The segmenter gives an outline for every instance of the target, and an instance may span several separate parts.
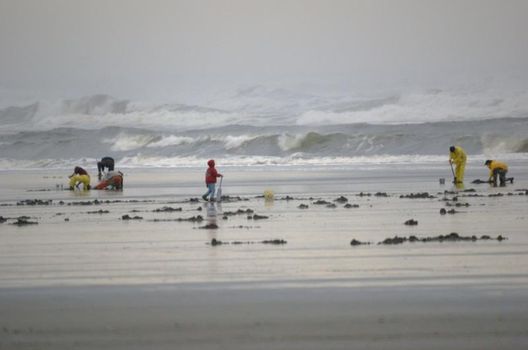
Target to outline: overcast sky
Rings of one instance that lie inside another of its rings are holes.
[[[323,0],[105,0],[0,0],[0,86],[9,89],[46,89],[73,94],[105,92],[123,97],[149,95],[164,91],[192,89],[197,86],[229,84],[278,83],[282,81],[341,80],[360,87],[397,82],[429,85],[454,79],[474,79],[528,74],[528,0],[469,1],[458,0],[416,1],[390,0],[385,1]]]

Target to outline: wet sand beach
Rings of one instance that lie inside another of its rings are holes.
[[[318,349],[322,348],[423,349],[518,349],[528,344],[527,300],[528,282],[528,237],[526,233],[528,190],[525,168],[519,166],[515,183],[504,188],[469,184],[460,189],[438,183],[438,177],[449,177],[437,168],[408,169],[395,167],[362,170],[346,169],[225,169],[224,202],[211,204],[196,200],[206,189],[200,184],[203,169],[157,170],[134,169],[127,172],[123,193],[102,192],[76,193],[59,190],[65,179],[59,171],[37,172],[2,172],[0,214],[6,221],[0,225],[0,348],[12,349],[173,348],[220,349]],[[275,201],[262,199],[264,189],[274,190]],[[470,169],[467,176],[469,180],[483,175]],[[352,240],[367,244],[351,245]]]

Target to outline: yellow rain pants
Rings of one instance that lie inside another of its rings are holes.
[[[89,189],[90,182],[90,178],[89,175],[82,175],[74,174],[70,179],[70,188],[75,188],[75,187],[78,183],[82,183],[83,184],[83,188],[85,191]]]
[[[467,157],[465,151],[459,146],[455,146],[455,150],[454,152],[450,152],[450,160],[454,163],[456,167],[455,172],[456,181],[459,182],[463,182],[464,178],[465,165],[466,163]]]

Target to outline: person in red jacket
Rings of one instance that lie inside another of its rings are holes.
[[[203,199],[207,201],[209,199],[206,197],[210,196],[210,200],[212,201],[214,200],[215,190],[215,186],[217,181],[217,177],[222,177],[224,176],[216,171],[215,166],[215,161],[213,160],[209,160],[207,164],[209,166],[206,172],[205,177],[206,186],[208,190],[202,197]]]

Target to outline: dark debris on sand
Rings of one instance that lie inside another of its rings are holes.
[[[441,208],[440,210],[440,214],[442,215],[449,214],[453,214],[460,213],[454,209],[446,210],[445,208]]]
[[[212,223],[202,226],[200,226],[199,229],[218,229],[219,227],[218,225],[214,223]]]
[[[301,204],[297,207],[300,209],[308,209],[309,207],[309,206],[305,204]]]
[[[372,243],[368,242],[362,242],[358,240],[354,239],[352,239],[350,243],[351,246],[365,245],[369,245]]]
[[[360,193],[355,196],[363,197],[367,196],[368,197],[373,196],[371,195],[373,194],[369,193],[360,192]]]
[[[171,212],[181,212],[182,210],[182,208],[181,207],[175,208],[167,206],[164,206],[164,207],[153,210],[153,212],[159,213],[160,212],[166,212],[164,213]]]
[[[447,207],[454,207],[452,206],[459,207],[468,207],[471,205],[468,203],[463,203],[459,202],[451,203],[447,201],[445,204]]]
[[[333,200],[335,201],[333,202],[344,203],[348,202],[348,199],[346,197],[342,196],[339,197]]]
[[[127,214],[126,214],[122,216],[121,219],[126,221],[129,220],[141,220],[144,218],[139,216],[134,216],[132,217]]]
[[[406,221],[405,220],[404,224],[409,226],[413,226],[418,225],[418,221],[413,219],[410,219]]]
[[[193,216],[188,218],[184,218],[166,219],[156,219],[150,220],[148,221],[157,222],[198,222],[198,223],[203,221],[205,219],[200,215],[196,215],[198,216]]]
[[[404,195],[400,195],[399,199],[400,198],[415,199],[431,199],[436,198],[435,196],[431,195],[427,192],[424,192],[420,193],[412,193]]]
[[[246,215],[253,214],[254,212],[254,210],[247,208],[249,209],[239,209],[236,211],[227,211],[222,214],[225,216],[229,216],[242,215]]]
[[[124,203],[151,203],[155,201],[151,200],[114,200],[110,201],[110,200],[101,201],[97,199],[96,199],[92,201],[75,201],[67,203],[68,206],[85,206],[98,205],[105,204]],[[60,206],[65,204],[64,200],[59,202]]]
[[[87,214],[106,214],[111,213],[107,210],[103,210],[101,209],[97,211],[88,211]]]
[[[255,214],[251,216],[250,214],[247,218],[247,219],[252,220],[258,220],[267,219],[270,217],[262,215]]]
[[[214,237],[209,244],[212,246],[227,245],[240,245],[259,244],[278,245],[282,245],[287,244],[287,241],[282,239],[277,239],[258,241],[234,241],[226,242],[218,240]]]
[[[391,238],[387,238],[383,241],[378,243],[379,244],[390,245],[401,244],[405,242],[412,242],[410,243],[419,242],[425,243],[432,242],[456,242],[469,241],[474,242],[480,240],[492,240],[491,236],[483,235],[479,238],[475,235],[471,236],[462,236],[455,232],[452,232],[451,234],[435,236],[431,237],[419,238],[413,235],[408,237],[403,237],[395,236]],[[493,239],[500,242],[507,239],[506,237],[500,235]]]
[[[312,204],[317,205],[326,205],[333,204],[329,202],[324,200],[318,200],[313,202],[312,203]]]
[[[34,225],[38,224],[38,222],[34,221],[29,221],[30,219],[30,217],[25,216],[21,216],[17,218],[15,222],[11,223],[11,225],[21,226]]]
[[[357,204],[352,204],[348,203],[344,205],[344,208],[350,209],[351,208],[359,208],[359,205]]]
[[[43,206],[47,206],[52,204],[52,200],[44,200],[36,199],[30,200],[32,199],[28,199],[26,200],[22,200],[17,202],[17,206],[27,205],[28,206],[35,206],[39,205]]]

